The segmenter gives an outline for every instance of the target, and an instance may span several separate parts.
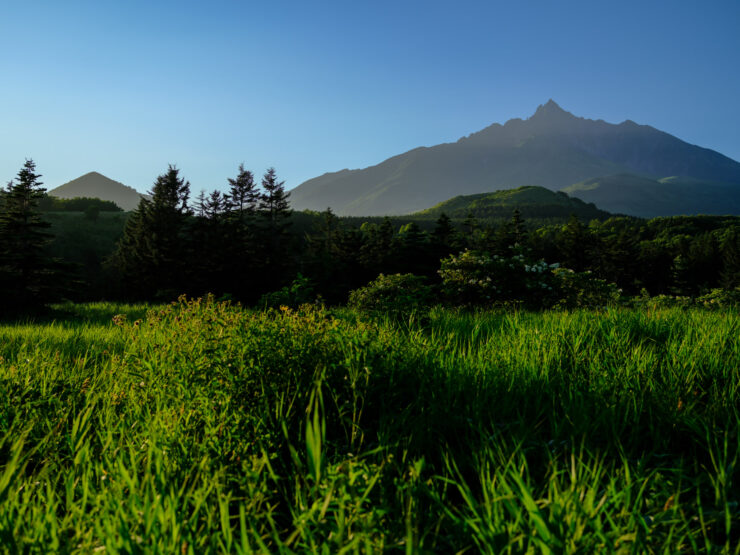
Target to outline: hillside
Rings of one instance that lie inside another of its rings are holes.
[[[291,202],[295,209],[325,210],[328,206],[340,215],[404,214],[418,211],[455,196],[482,193],[532,184],[555,190],[603,176],[622,174],[639,174],[658,179],[668,176],[688,177],[704,182],[724,182],[740,190],[740,163],[711,150],[692,145],[647,125],[640,125],[628,120],[619,124],[577,117],[561,108],[553,100],[541,105],[529,119],[513,119],[503,124],[495,124],[452,143],[414,149],[367,168],[328,173],[305,182],[291,191]],[[677,213],[694,213],[691,201],[669,207]],[[722,202],[726,189],[717,189],[718,202]]]
[[[621,174],[586,180],[562,189],[569,195],[594,204],[608,211],[647,218],[687,214],[729,215],[740,214],[740,187],[735,184],[707,182],[689,178],[673,177],[657,179],[628,174]]]
[[[523,217],[528,219],[545,218],[567,218],[573,213],[582,220],[607,219],[611,214],[577,198],[573,198],[562,192],[555,192],[538,186],[524,186],[515,189],[472,195],[461,195],[414,214],[420,216],[438,217],[442,212],[453,218],[465,218],[469,213],[479,219],[504,218],[510,217],[514,209],[518,209]]]
[[[126,211],[134,210],[138,205],[143,195],[134,189],[119,182],[113,180],[97,172],[91,172],[49,191],[48,195],[64,199],[79,197],[99,198],[108,201],[112,201]]]

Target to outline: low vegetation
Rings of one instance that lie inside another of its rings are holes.
[[[737,552],[740,541],[740,486],[736,477],[740,453],[740,315],[736,309],[663,308],[541,312],[509,311],[462,312],[437,308],[403,318],[365,317],[362,311],[309,306],[253,312],[210,300],[183,300],[166,306],[59,305],[48,321],[22,322],[0,326],[0,543],[10,552],[271,552],[349,552],[390,550],[456,552],[609,552]]]

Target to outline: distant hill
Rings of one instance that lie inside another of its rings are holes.
[[[514,209],[518,209],[525,219],[559,218],[564,219],[574,214],[583,220],[606,219],[612,215],[577,198],[572,198],[567,194],[535,186],[524,186],[515,189],[472,195],[458,196],[416,213],[415,216],[437,217],[443,213],[454,219],[464,218],[471,214],[479,219],[510,218]]]
[[[705,182],[721,182],[732,186],[714,190],[720,203],[727,192],[740,188],[740,163],[711,150],[692,145],[647,125],[640,125],[628,120],[619,124],[576,117],[550,100],[526,120],[513,119],[503,124],[495,124],[452,143],[414,149],[367,168],[330,173],[308,180],[291,191],[291,204],[296,209],[323,210],[330,206],[339,215],[372,215],[413,213],[454,196],[489,192],[526,185],[536,185],[557,190],[598,177],[622,174],[643,175],[656,180],[669,176],[679,176]],[[693,202],[666,204],[666,210],[678,214],[695,214]]]
[[[563,191],[586,202],[591,202],[608,211],[649,218],[685,214],[734,215],[740,214],[740,187],[736,184],[709,182],[683,177],[671,177],[658,179],[628,174],[620,174],[586,180],[563,189]]]
[[[97,172],[91,172],[47,192],[51,196],[64,199],[79,197],[97,198],[113,202],[126,211],[134,210],[138,206],[140,199],[144,196],[133,188],[111,179]]]

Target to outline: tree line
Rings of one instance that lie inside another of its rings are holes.
[[[31,309],[66,296],[82,300],[97,298],[170,301],[180,294],[199,295],[210,293],[254,305],[263,295],[289,285],[298,276],[328,303],[345,303],[350,292],[366,284],[381,274],[415,274],[433,284],[440,281],[440,261],[465,250],[505,258],[516,254],[533,263],[540,259],[616,283],[627,294],[699,295],[715,287],[740,288],[740,218],[730,217],[684,217],[647,219],[619,217],[585,223],[574,216],[562,223],[537,227],[525,221],[516,209],[507,221],[479,220],[473,216],[453,221],[443,213],[425,230],[417,222],[386,218],[357,224],[358,220],[338,217],[331,210],[310,215],[314,225],[308,230],[298,230],[289,203],[289,194],[272,167],[258,180],[242,164],[233,178],[228,179],[225,192],[202,193],[192,200],[189,184],[172,165],[156,179],[150,192],[127,218],[122,237],[104,264],[106,290],[90,292],[75,285],[74,268],[50,256],[48,247],[52,236],[40,210],[46,193],[30,159],[0,194],[0,285],[5,293],[0,306],[7,312]]]

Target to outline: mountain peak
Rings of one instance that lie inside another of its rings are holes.
[[[545,120],[572,118],[576,116],[564,110],[553,100],[549,99],[546,104],[539,105],[534,114],[529,119]]]
[[[111,201],[127,211],[136,209],[143,195],[134,189],[112,179],[96,171],[92,171],[49,191],[49,195],[61,198],[88,197]]]

